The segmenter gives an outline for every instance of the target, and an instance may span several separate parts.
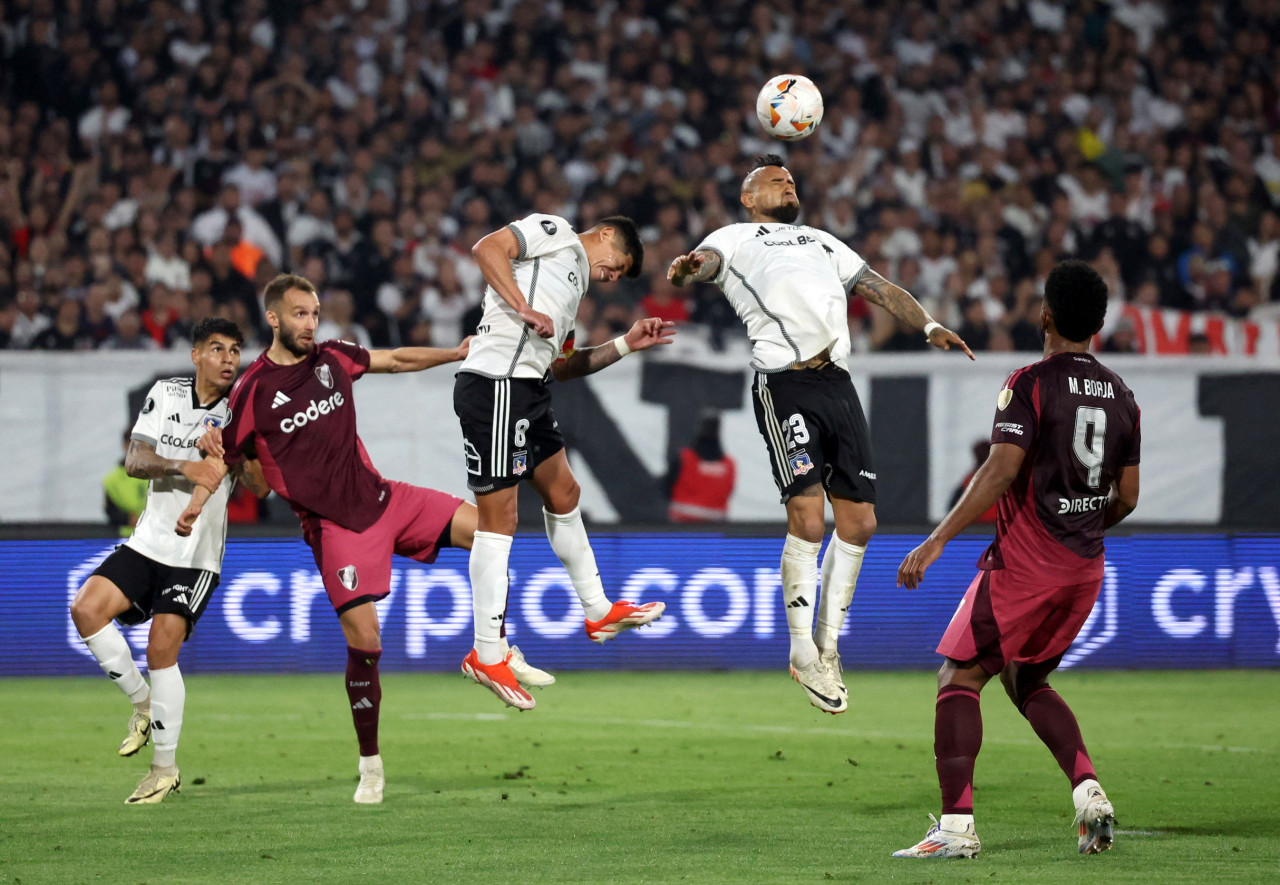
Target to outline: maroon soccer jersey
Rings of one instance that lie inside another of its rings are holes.
[[[991,442],[1015,444],[1027,452],[1017,478],[998,502],[996,538],[979,562],[980,569],[1008,569],[1011,575],[1038,585],[1073,584],[1103,576],[1104,524],[1109,490],[1120,468],[1140,462],[1140,414],[1133,395],[1120,378],[1087,353],[1058,353],[1012,373],[1000,393]]]
[[[353,381],[362,376],[370,364],[369,352],[360,346],[342,341],[322,341],[303,361],[293,365],[277,365],[263,353],[236,382],[230,395],[231,419],[222,436],[228,464],[236,462],[247,452],[259,459],[271,489],[289,502],[302,519],[314,513],[358,533],[373,525],[388,505],[389,485],[374,467],[357,433],[356,413],[352,392]]]

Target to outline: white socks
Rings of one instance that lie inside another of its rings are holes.
[[[790,659],[793,666],[800,667],[806,666],[816,660],[818,653],[813,637],[814,604],[818,586],[818,554],[822,543],[807,542],[788,533],[785,540],[780,567],[784,607],[791,641]]]
[[[822,590],[818,606],[815,639],[817,647],[822,650],[836,650],[838,639],[854,592],[866,547],[843,542],[834,531],[822,560]]]
[[[595,558],[582,521],[580,509],[575,507],[569,514],[554,514],[543,508],[546,533],[553,550],[566,570],[583,607],[586,618],[596,622],[608,614],[612,606],[605,593]]]
[[[114,623],[109,622],[103,629],[89,637],[85,637],[84,641],[106,675],[113,680],[139,710],[145,710],[149,704],[150,691],[133,659],[127,642]]]
[[[509,587],[508,566],[513,537],[508,535],[476,531],[469,559],[469,572],[473,593],[474,646],[480,663],[487,665],[499,664],[505,657],[501,635]]]
[[[181,730],[185,703],[185,686],[179,667],[176,663],[169,667],[151,670],[152,696],[152,736],[155,746],[153,763],[154,767],[173,767],[176,763],[176,751]]]
[[[974,823],[974,816],[971,814],[944,814],[940,816],[939,825],[943,831],[956,834],[963,833],[972,828]]]

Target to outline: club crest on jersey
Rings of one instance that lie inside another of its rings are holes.
[[[814,466],[810,456],[803,450],[802,450],[789,457],[789,464],[792,470],[794,476],[802,476],[808,473]]]
[[[512,467],[512,474],[516,476],[522,476],[527,470],[527,452],[522,451],[514,453]]]
[[[1002,410],[1006,409],[1012,400],[1013,392],[1010,388],[1005,388],[1000,391],[998,398],[998,409]]]
[[[210,430],[220,428],[222,425],[222,419],[220,416],[212,415],[205,415],[199,425],[206,430]]]
[[[321,384],[328,389],[332,389],[333,385],[333,380],[331,370],[329,364],[323,364],[316,367],[315,372]]]
[[[343,586],[348,590],[354,592],[358,586],[358,577],[355,565],[349,565],[338,570],[337,575]]]
[[[540,225],[548,236],[553,236],[557,231],[556,225],[551,220],[541,220]]]

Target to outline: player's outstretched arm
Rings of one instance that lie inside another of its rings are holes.
[[[949,350],[954,346],[959,347],[972,361],[975,357],[967,344],[954,332],[937,323],[910,293],[889,281],[868,267],[854,285],[853,294],[860,295],[867,301],[883,308],[903,323],[923,331],[932,325],[928,334],[928,340],[931,345],[940,349]]]
[[[618,361],[629,352],[649,349],[655,346],[670,344],[676,330],[673,322],[651,317],[637,321],[625,335],[595,347],[577,349],[569,356],[555,361],[550,368],[557,381],[566,381],[595,373]]]
[[[1017,476],[1025,457],[1025,451],[1016,445],[998,442],[992,447],[989,455],[955,505],[934,530],[927,539],[909,553],[898,569],[897,584],[914,590],[918,587],[927,569],[940,555],[946,543],[990,508],[1008,488]]]
[[[260,462],[255,459],[245,458],[230,468],[230,472],[259,498],[265,498],[271,490],[265,479]],[[191,499],[175,525],[175,533],[184,538],[190,535],[198,518],[212,493],[203,486],[197,486],[194,490]],[[224,477],[228,469],[220,458],[209,458],[208,460],[221,468]]]
[[[125,460],[125,469],[129,476],[137,478],[154,479],[170,476],[181,476],[198,485],[206,487],[211,491],[215,490],[226,470],[221,473],[205,459],[198,461],[183,461],[160,457],[152,444],[138,439],[132,439]]]
[[[378,373],[395,373],[421,371],[440,365],[465,359],[469,351],[471,337],[467,337],[457,348],[414,347],[402,347],[393,349],[371,350],[369,372]]]
[[[1104,529],[1108,529],[1120,522],[1136,508],[1139,495],[1139,465],[1135,464],[1120,468],[1109,492],[1109,499],[1104,521]]]
[[[677,286],[682,286],[689,282],[704,282],[714,278],[719,272],[721,259],[718,253],[707,250],[696,250],[687,254],[679,256],[672,261],[667,273],[667,279]]]
[[[481,238],[472,248],[472,255],[485,280],[504,301],[516,312],[520,319],[531,327],[540,337],[549,338],[555,334],[554,324],[549,316],[531,308],[515,279],[511,265],[520,255],[519,242],[510,228],[504,227]]]

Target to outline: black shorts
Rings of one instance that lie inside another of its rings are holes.
[[[121,545],[100,564],[93,574],[101,576],[115,584],[132,604],[132,608],[116,617],[120,623],[129,626],[142,623],[157,614],[167,613],[181,615],[188,623],[188,636],[206,608],[221,578],[218,573],[198,569],[168,566],[157,562],[125,545]]]
[[[551,408],[551,394],[546,384],[540,380],[516,378],[494,379],[469,372],[459,372],[455,378],[454,407],[461,424],[469,489],[480,494],[514,486],[521,480],[531,477],[537,466],[564,448],[564,442]]]
[[[831,364],[823,367],[757,375],[753,384],[753,403],[757,424],[769,451],[772,472],[784,504],[801,491],[820,482],[826,491],[834,496],[875,504],[875,475],[868,426],[849,374],[839,367]]]

